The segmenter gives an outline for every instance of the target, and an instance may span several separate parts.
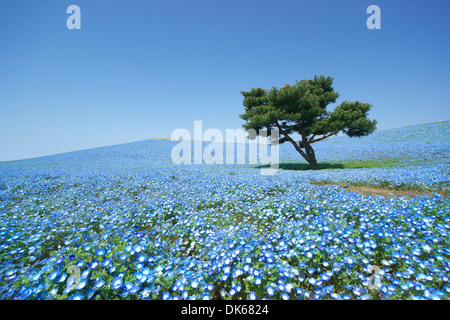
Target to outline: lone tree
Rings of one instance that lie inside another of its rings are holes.
[[[315,143],[342,132],[351,137],[358,137],[368,135],[376,129],[376,121],[366,118],[371,105],[367,103],[344,101],[331,112],[326,111],[327,104],[334,103],[339,96],[332,86],[333,78],[315,75],[314,79],[297,81],[293,86],[288,84],[278,89],[274,86],[272,89],[254,88],[249,91],[241,91],[245,108],[245,113],[239,116],[247,122],[243,126],[246,130],[253,129],[258,133],[262,129],[266,129],[269,136],[272,129],[278,129],[279,133],[278,143],[283,143],[289,141],[310,165],[313,170],[318,169],[315,153],[311,145]],[[298,143],[290,136],[294,133],[301,135],[301,139]],[[250,140],[256,138],[249,136]]]

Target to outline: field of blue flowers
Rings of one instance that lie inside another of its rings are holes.
[[[317,144],[316,151],[319,163],[334,163],[379,161],[390,165],[366,168],[333,168],[316,171],[282,169],[273,176],[261,175],[258,165],[176,165],[171,162],[171,150],[177,142],[165,141],[145,141],[18,161],[0,163],[0,299],[347,299],[450,299],[450,247],[450,180],[450,121],[378,132],[363,138],[336,137]],[[412,197],[363,195],[332,184],[346,183],[380,185],[386,188],[408,188],[428,193]],[[281,164],[303,162],[292,146],[285,144],[280,147]],[[315,185],[324,180],[328,185]]]

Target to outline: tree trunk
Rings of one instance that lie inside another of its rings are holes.
[[[319,169],[317,163],[316,159],[314,155],[312,155],[308,160],[307,158],[308,163],[309,163],[312,170],[317,170]]]
[[[302,156],[305,160],[309,163],[312,170],[317,170],[319,169],[317,163],[314,150],[313,149],[310,145],[306,138],[306,135],[302,127],[300,127],[302,136],[303,146],[306,150],[304,152],[300,147],[282,128],[278,122],[275,123],[275,124],[279,131],[279,132],[283,134],[286,138]]]
[[[304,138],[305,144],[305,150],[308,157],[306,159],[310,165],[311,169],[314,170],[318,170],[317,159],[316,161],[315,153],[313,149],[309,143]]]

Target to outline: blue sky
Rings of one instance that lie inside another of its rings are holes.
[[[241,91],[256,87],[278,87],[317,75],[333,76],[335,89],[341,95],[337,103],[347,100],[357,100],[374,104],[370,116],[378,121],[378,130],[430,122],[450,120],[449,98],[450,68],[449,63],[450,1],[363,0],[269,1],[256,0],[196,1],[57,0],[36,1],[4,0],[0,3],[0,161],[26,158],[160,137],[169,137],[174,129],[181,128],[192,130],[194,120],[202,120],[204,130],[210,128],[227,129],[240,128],[243,122],[238,115],[243,112]],[[66,28],[67,8],[71,3],[81,7],[81,30],[70,30]],[[373,3],[381,8],[381,30],[368,30],[366,8]]]

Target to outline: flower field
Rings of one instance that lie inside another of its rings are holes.
[[[326,167],[320,171],[303,170],[301,159],[291,145],[280,146],[280,171],[272,176],[261,175],[258,165],[176,165],[171,162],[171,151],[177,142],[151,140],[25,160],[0,163],[0,299],[291,299],[450,299],[450,285],[450,121],[376,132],[371,136],[360,138],[335,137],[315,145],[318,161]],[[414,190],[424,194],[408,197],[398,196],[386,197],[357,193],[338,186],[346,184],[376,186],[396,190]]]

